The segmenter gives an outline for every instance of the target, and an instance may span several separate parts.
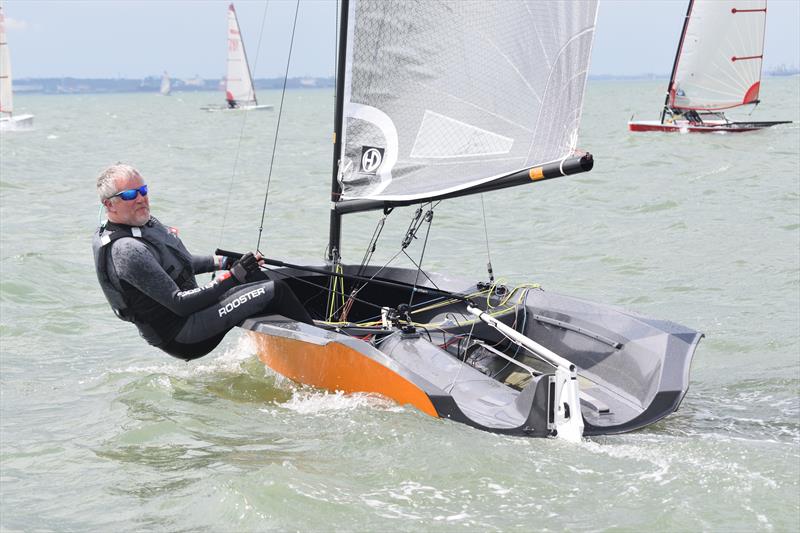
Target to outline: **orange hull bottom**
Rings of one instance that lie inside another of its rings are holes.
[[[300,383],[332,391],[376,393],[388,397],[402,405],[408,404],[433,417],[439,416],[430,399],[424,391],[410,381],[363,354],[344,345],[332,342],[322,346],[293,339],[268,335],[263,333],[248,331],[251,337],[255,341],[259,358],[264,364],[286,377]]]

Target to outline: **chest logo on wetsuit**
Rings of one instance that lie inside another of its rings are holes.
[[[219,316],[221,317],[232,311],[237,308],[241,305],[252,299],[265,294],[265,288],[258,288],[243,295],[233,300],[228,304],[223,306],[218,309]]]

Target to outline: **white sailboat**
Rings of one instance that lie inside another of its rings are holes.
[[[756,130],[788,122],[731,122],[723,112],[738,107],[758,104],[760,87],[767,9],[767,0],[690,0],[685,19],[660,120],[628,122],[630,131],[672,131],[705,132],[727,131],[736,132]]]
[[[32,128],[34,115],[30,114],[13,115],[13,99],[12,78],[9,49],[5,29],[4,11],[0,5],[0,130],[5,131],[27,129]]]
[[[233,3],[228,6],[227,51],[227,67],[224,87],[226,106],[206,106],[202,108],[209,111],[226,110],[272,110],[273,105],[258,104],[252,77],[243,42],[236,12]]]
[[[558,436],[577,441],[581,436],[619,433],[645,427],[677,410],[689,386],[689,365],[702,334],[677,324],[551,292],[529,282],[506,288],[494,280],[491,267],[468,280],[429,271],[423,261],[438,204],[450,198],[485,193],[588,171],[593,167],[593,156],[576,149],[597,10],[596,1],[478,1],[341,0],[331,194],[319,199],[320,211],[330,211],[327,259],[316,264],[295,264],[269,259],[270,275],[289,284],[315,322],[309,325],[277,315],[255,316],[240,324],[254,340],[259,359],[275,371],[300,383],[333,391],[378,393],[433,416],[464,423],[487,431],[533,437]],[[382,247],[400,248],[385,264],[370,264],[386,217],[407,211],[395,208],[418,204],[402,243],[381,242]],[[349,237],[363,236],[366,252],[361,262],[347,263],[341,257],[344,216],[353,213],[376,212],[377,226],[373,234],[354,222]],[[414,269],[401,266],[395,259],[410,252],[414,243]],[[463,225],[479,226],[481,215],[464,211]],[[485,235],[475,226],[474,240]],[[510,213],[514,194],[507,194]]]
[[[169,96],[171,93],[171,81],[169,76],[167,72],[165,71],[162,76],[160,88],[160,94],[164,96]]]

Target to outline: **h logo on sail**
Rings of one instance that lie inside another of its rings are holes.
[[[384,152],[384,148],[371,147],[363,146],[362,151],[361,164],[362,172],[375,175],[383,160]]]

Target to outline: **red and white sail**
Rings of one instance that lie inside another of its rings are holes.
[[[767,0],[692,0],[689,7],[686,24],[679,47],[669,89],[668,106],[673,109],[722,110],[758,102],[763,55]]]
[[[226,99],[235,101],[240,105],[256,105],[256,97],[252,79],[234,5],[230,4],[228,10],[228,48],[226,82]]]

